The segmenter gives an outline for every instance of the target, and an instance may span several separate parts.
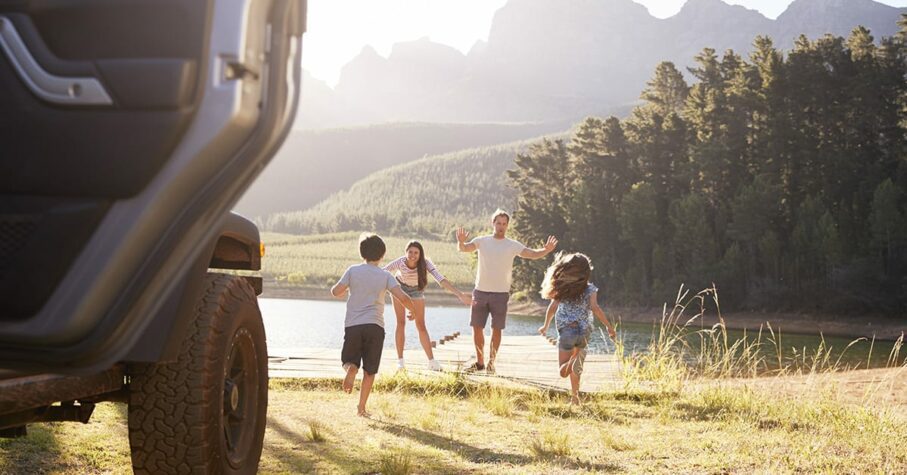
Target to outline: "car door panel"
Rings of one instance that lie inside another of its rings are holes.
[[[140,191],[160,168],[187,125],[193,112],[192,97],[198,78],[196,65],[201,54],[199,48],[188,48],[181,52],[170,46],[156,52],[141,44],[152,42],[151,34],[135,35],[137,47],[113,49],[98,47],[96,38],[110,38],[98,24],[97,4],[111,3],[95,0],[80,6],[94,14],[81,31],[75,27],[85,14],[77,14],[76,2],[60,2],[62,12],[45,6],[39,12],[49,17],[37,16],[47,24],[42,31],[28,14],[0,10],[0,21],[6,24],[7,35],[0,36],[4,51],[0,52],[0,87],[5,92],[0,98],[0,143],[4,144],[4,168],[0,174],[0,188],[4,193],[120,197],[131,196]],[[62,78],[91,79],[101,85],[103,94],[110,98],[110,103],[54,102],[35,92],[22,69],[21,55],[10,54],[11,44],[10,36],[19,38],[29,56],[47,73]],[[66,54],[61,55],[45,40],[53,37]],[[56,21],[57,17],[67,13],[74,18],[67,23]],[[74,37],[78,31],[93,41],[77,41]],[[170,29],[162,29],[156,36],[163,40]],[[101,44],[128,44],[132,41],[106,41]],[[109,8],[129,11],[127,5]],[[202,26],[207,22],[202,17],[195,20]],[[123,2],[137,9],[135,1]],[[170,53],[188,56],[167,57]],[[118,18],[111,18],[110,23],[117,23]]]
[[[49,50],[64,67],[41,64],[54,74],[94,73],[109,90],[114,103],[110,106],[62,106],[45,102],[27,90],[4,58],[0,63],[0,88],[13,92],[0,95],[0,137],[5,149],[0,166],[0,197],[8,206],[0,206],[0,249],[14,249],[10,259],[0,259],[0,282],[22,276],[22,268],[41,261],[31,248],[65,258],[44,258],[59,266],[60,283],[14,313],[5,307],[0,318],[0,360],[9,368],[43,369],[88,371],[110,365],[127,352],[148,319],[176,286],[205,243],[211,240],[224,216],[279,146],[287,132],[298,99],[300,38],[304,27],[305,1],[214,1],[208,2],[106,1],[72,2],[58,0],[0,3],[0,16],[27,15]],[[135,13],[160,16],[151,22],[160,26],[169,18],[153,8],[160,3],[178,13],[184,3],[205,3],[203,22],[187,26],[186,30],[206,32],[201,40],[155,42],[155,28],[138,28],[134,45],[107,45],[85,31],[99,31],[122,36],[122,25],[110,26],[111,18],[126,18]],[[39,229],[63,218],[47,218],[68,208],[87,232],[73,233],[67,243],[79,241],[75,252],[45,248],[50,233]],[[17,224],[28,201],[51,200],[33,208],[34,225]],[[93,71],[77,64],[90,61]]]
[[[109,207],[109,202],[94,200],[77,200],[43,197],[18,197],[5,199],[0,205],[0,215],[5,216],[0,222],[0,239],[5,244],[0,251],[0,300],[3,304],[3,319],[9,321],[20,321],[36,313],[60,282],[68,266],[75,258]]]

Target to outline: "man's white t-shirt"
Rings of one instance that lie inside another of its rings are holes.
[[[488,292],[510,292],[512,276],[513,259],[526,248],[522,243],[508,238],[496,239],[492,235],[475,238],[472,242],[476,245],[478,252],[478,268],[475,286],[477,290]]]

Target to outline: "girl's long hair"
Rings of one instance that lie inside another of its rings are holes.
[[[408,243],[405,248],[405,252],[409,250],[412,246],[419,250],[419,258],[417,262],[418,289],[423,291],[427,284],[427,269],[425,253],[423,247],[420,242],[413,240]]]
[[[561,301],[574,301],[580,298],[585,293],[591,274],[592,267],[590,260],[586,255],[579,253],[566,254],[558,252],[554,261],[547,269],[540,293],[542,298]]]

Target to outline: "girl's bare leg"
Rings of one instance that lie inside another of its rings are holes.
[[[406,309],[398,299],[394,297],[392,300],[396,317],[397,324],[395,332],[395,342],[398,359],[402,359],[405,345],[405,326],[406,322],[405,317],[405,313]]]
[[[560,377],[565,378],[572,373],[572,368],[576,353],[576,349],[568,351],[559,350],[559,357]]]
[[[425,299],[414,299],[413,302],[415,308],[414,317],[416,327],[419,333],[420,342],[429,360],[434,359],[431,345],[431,341],[425,323]]]
[[[571,403],[579,406],[581,403],[579,392],[581,375],[583,372],[585,359],[587,352],[587,347],[576,348],[570,363],[572,369],[570,374],[572,398]]]
[[[575,372],[571,372],[569,376],[570,376],[571,388],[571,395],[572,393],[571,403],[575,405],[580,405],[581,403],[579,396],[580,379],[580,375],[576,374]]]

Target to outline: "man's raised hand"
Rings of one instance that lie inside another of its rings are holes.
[[[556,247],[558,243],[558,241],[555,236],[549,236],[544,246],[545,251],[548,253],[552,252]]]
[[[458,227],[456,231],[456,238],[459,244],[465,244],[465,243],[469,236],[469,232],[465,231],[462,227]]]

